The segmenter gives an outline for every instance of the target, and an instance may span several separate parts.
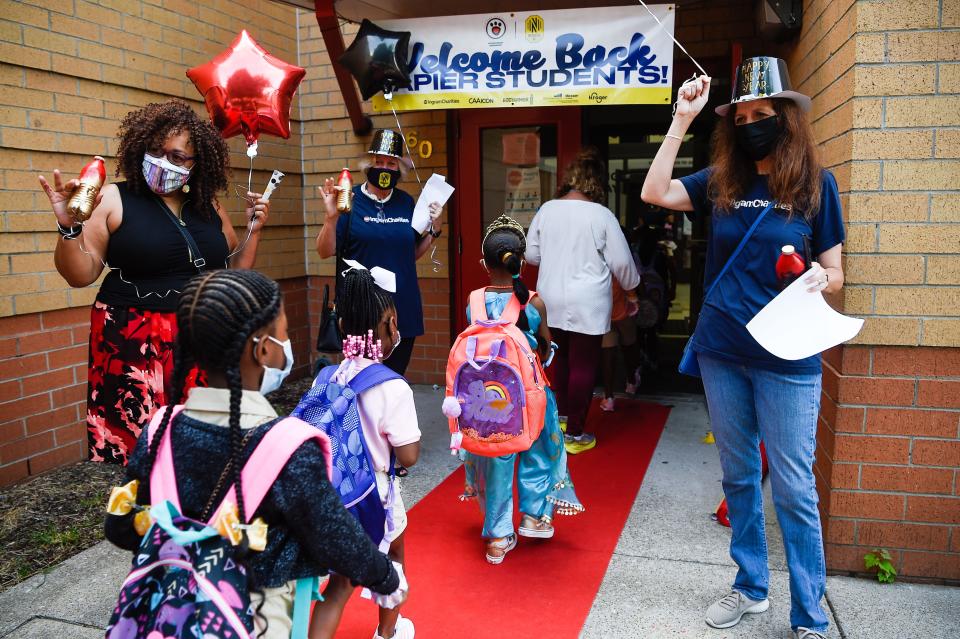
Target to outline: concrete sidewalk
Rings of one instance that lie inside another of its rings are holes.
[[[721,495],[716,448],[699,443],[708,425],[702,396],[648,397],[674,407],[581,636],[586,638],[671,637],[719,639],[789,636],[789,589],[783,549],[768,493],[767,502],[771,573],[770,612],[746,617],[737,627],[724,631],[709,629],[701,619],[707,606],[727,591],[736,571],[727,553],[729,531],[708,519]],[[46,575],[38,575],[0,595],[0,637],[76,639],[101,638],[122,581],[129,567],[130,555],[104,542],[70,559]],[[865,580],[830,577],[825,605],[832,620],[830,638],[875,639],[886,637],[918,639],[960,637],[960,589],[908,584],[882,585]],[[416,397],[424,438],[421,460],[404,484],[404,499],[410,507],[456,468],[456,460],[449,455],[446,423],[438,411],[443,394],[428,387],[416,387]],[[602,454],[602,440],[596,450],[586,454]],[[461,629],[458,636],[469,639],[469,634]],[[534,621],[530,636],[536,637]]]

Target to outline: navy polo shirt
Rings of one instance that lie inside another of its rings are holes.
[[[807,221],[802,210],[791,213],[776,205],[762,221],[703,307],[693,339],[693,350],[737,363],[785,373],[819,373],[821,369],[820,354],[796,361],[784,360],[768,352],[747,331],[746,324],[780,292],[775,266],[783,245],[792,244],[800,255],[804,249],[803,235],[809,236],[813,255],[803,257],[815,262],[819,255],[845,240],[839,193],[834,176],[825,169],[822,173],[820,209],[812,220]],[[729,212],[717,210],[706,192],[710,169],[705,169],[680,179],[693,203],[695,213],[711,215],[711,235],[708,246],[704,290],[707,291],[749,228],[769,202],[771,196],[765,176],[758,176]]]
[[[348,215],[341,215],[337,222],[336,233],[337,246],[342,248],[342,258],[356,260],[369,269],[377,266],[396,273],[397,291],[393,295],[397,311],[398,330],[403,338],[423,335],[424,329],[421,296],[417,278],[415,251],[419,236],[410,224],[415,203],[410,195],[396,188],[381,210],[376,202],[361,191],[361,185],[353,188],[354,195],[349,240],[344,244]]]

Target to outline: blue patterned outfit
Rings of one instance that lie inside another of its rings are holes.
[[[550,388],[545,388],[547,401],[544,426],[539,437],[527,451],[495,457],[480,456],[461,450],[460,455],[464,462],[466,475],[466,496],[476,496],[484,517],[482,536],[488,539],[502,538],[513,534],[513,488],[514,464],[518,461],[517,477],[520,511],[535,518],[549,521],[555,513],[574,515],[584,510],[575,493],[567,468],[567,457],[559,422],[555,396]],[[509,292],[485,292],[487,317],[491,319],[499,318],[513,294]],[[528,303],[524,308],[529,326],[525,334],[532,349],[537,347],[536,335],[541,323],[540,313]],[[466,314],[470,322],[469,308]]]

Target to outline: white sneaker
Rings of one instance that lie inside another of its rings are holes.
[[[709,607],[705,617],[707,625],[719,629],[729,628],[739,623],[744,614],[752,614],[765,612],[769,607],[769,600],[753,601],[738,591],[732,590],[728,594]]]
[[[408,619],[400,616],[396,622],[394,634],[390,637],[382,637],[376,631],[373,639],[414,639],[415,633],[413,622]]]
[[[793,636],[797,639],[826,639],[826,635],[821,632],[808,629],[804,627],[798,627],[796,631],[793,632]]]

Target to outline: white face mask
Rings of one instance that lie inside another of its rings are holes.
[[[282,342],[271,336],[267,336],[268,339],[281,346],[286,360],[284,369],[279,369],[263,365],[264,371],[260,389],[260,393],[265,395],[278,389],[291,371],[294,361],[291,341],[289,339]]]
[[[160,195],[165,195],[182,188],[189,178],[191,170],[171,164],[165,157],[156,157],[145,152],[142,166],[142,170],[144,178],[151,190]]]
[[[394,353],[401,342],[401,336],[398,330],[396,336],[396,337],[393,343],[390,353],[384,356],[384,360],[388,359]]]

